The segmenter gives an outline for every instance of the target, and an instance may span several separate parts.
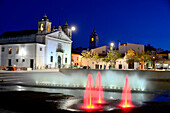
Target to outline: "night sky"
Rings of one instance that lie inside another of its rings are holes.
[[[62,26],[67,19],[69,25],[74,25],[78,28],[73,34],[73,48],[81,46],[84,47],[89,47],[89,36],[95,28],[99,36],[99,46],[108,45],[113,40],[117,45],[119,40],[123,43],[129,42],[130,43],[137,43],[146,45],[149,44],[157,48],[161,48],[165,50],[170,50],[170,0],[0,0],[0,34],[7,31],[27,30],[36,29],[38,28],[38,21],[42,18],[45,12],[52,23],[52,26],[58,26],[60,19]]]

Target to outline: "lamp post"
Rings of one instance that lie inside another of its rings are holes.
[[[71,26],[71,30],[74,32],[76,29],[76,27],[75,26]],[[72,54],[70,58],[71,59],[70,62],[70,66],[72,69]]]
[[[110,50],[113,50],[114,43],[112,41],[110,44]]]
[[[153,68],[155,72],[155,56],[153,56]]]

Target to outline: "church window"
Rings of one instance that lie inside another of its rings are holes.
[[[42,48],[40,46],[40,51],[42,51]]]
[[[12,48],[9,48],[9,49],[8,53],[11,54],[12,54]]]
[[[2,46],[1,51],[4,52],[5,48],[3,47]]]
[[[62,44],[60,43],[58,43],[58,48],[62,49]]]
[[[16,54],[19,54],[19,47],[16,47]]]
[[[94,41],[94,38],[92,38],[91,41]]]
[[[52,55],[50,60],[51,60],[52,63],[53,61],[53,57]]]
[[[47,27],[48,32],[50,30],[49,26],[50,27],[48,23],[48,29]]]
[[[42,32],[44,28],[43,29],[43,25],[42,23],[40,29]]]
[[[25,62],[25,59],[22,59],[22,62]]]
[[[65,58],[65,62],[67,65],[67,58]]]

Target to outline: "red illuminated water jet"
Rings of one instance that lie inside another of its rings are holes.
[[[101,73],[99,71],[97,74],[96,82],[95,93],[94,98],[95,96],[95,103],[101,104],[105,104],[106,102],[103,97],[103,89],[101,77]]]
[[[85,90],[83,104],[82,108],[85,109],[89,110],[94,109],[95,109],[94,102],[94,88],[93,79],[91,74],[88,74],[88,77]]]
[[[125,83],[122,94],[121,102],[119,106],[123,108],[127,108],[134,107],[133,103],[132,105],[131,96],[131,92],[128,78],[128,76],[127,74]]]

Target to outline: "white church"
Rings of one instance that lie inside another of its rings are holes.
[[[1,35],[0,36],[0,66],[20,66],[34,69],[55,68],[67,68],[71,67],[71,58],[72,38],[72,31],[70,27],[68,26],[67,22],[61,27],[59,24],[58,28],[51,28],[52,22],[50,22],[46,15],[47,14],[45,14],[42,19],[38,21],[38,30],[30,30],[6,32]]]

